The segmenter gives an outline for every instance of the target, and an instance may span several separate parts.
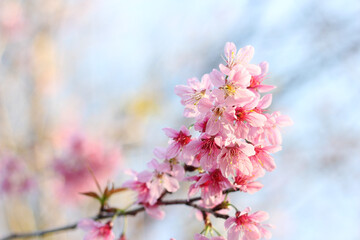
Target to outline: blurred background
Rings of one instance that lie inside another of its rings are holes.
[[[60,226],[95,214],[98,206],[93,200],[80,196],[77,192],[97,189],[86,167],[93,169],[102,185],[113,180],[118,187],[127,177],[121,171],[130,168],[141,171],[153,156],[152,151],[155,146],[166,146],[166,138],[161,129],[165,127],[179,128],[185,121],[180,101],[173,91],[175,84],[185,84],[188,78],[201,76],[219,65],[225,42],[232,41],[239,47],[251,44],[255,47],[254,64],[265,60],[270,63],[270,73],[266,83],[279,86],[273,92],[273,104],[270,110],[278,110],[292,118],[295,124],[284,131],[283,151],[275,155],[278,168],[261,179],[265,187],[256,194],[233,194],[233,203],[242,209],[249,205],[254,210],[264,210],[270,213],[270,223],[277,227],[272,230],[274,239],[284,240],[321,239],[360,239],[360,139],[360,97],[360,2],[356,0],[285,1],[281,0],[261,1],[193,1],[138,0],[130,1],[108,0],[0,0],[0,237],[12,232],[24,232]],[[129,219],[128,239],[191,239],[194,233],[202,231],[202,223],[194,220],[194,211],[182,206],[166,208],[167,215],[164,221],[155,221],[142,214]],[[46,237],[42,239],[81,239],[83,232],[76,230]],[[132,199],[132,194],[124,193],[112,201],[117,206],[123,206]],[[219,220],[217,229],[222,229],[223,222]],[[122,226],[122,220],[118,220],[115,225]],[[186,192],[180,192],[178,196],[185,196]]]

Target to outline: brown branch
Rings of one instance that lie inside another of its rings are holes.
[[[157,203],[157,205],[185,205],[199,210],[203,212],[209,213],[218,218],[226,219],[230,216],[218,213],[212,209],[205,208],[194,203],[195,202],[201,200],[201,197],[195,197],[187,200],[162,200],[160,199]],[[78,222],[72,224],[56,228],[45,230],[38,231],[27,233],[14,233],[0,239],[1,240],[7,240],[23,238],[28,238],[39,237],[54,233],[58,233],[64,231],[76,229]],[[126,216],[135,216],[137,213],[145,211],[145,207],[139,207],[132,210],[127,211],[118,213],[111,212],[107,213],[108,212],[103,212],[96,216],[91,219],[95,220],[112,218],[116,213],[117,217]],[[222,192],[225,194],[232,192],[239,191],[236,189],[229,189]]]

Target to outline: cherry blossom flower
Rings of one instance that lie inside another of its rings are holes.
[[[209,171],[217,167],[217,163],[216,160],[221,151],[221,148],[223,144],[222,137],[220,136],[211,136],[205,133],[200,136],[199,139],[194,140],[187,145],[184,150],[185,152],[185,156],[190,156],[195,157],[194,152],[200,159],[200,164],[202,168],[208,171]],[[190,162],[186,162],[184,163],[188,163]],[[189,159],[190,157],[186,158]]]
[[[169,174],[171,171],[171,169],[169,169],[167,164],[161,164],[156,160],[154,159],[147,164],[149,168],[154,170],[152,180],[147,184],[150,190],[150,199],[149,203],[152,205],[156,203],[157,199],[160,197],[164,190],[168,191],[169,192],[174,192],[178,190],[179,188],[179,183],[177,179],[173,176]]]
[[[251,77],[250,86],[248,87],[250,90],[262,92],[267,92],[272,90],[277,87],[270,85],[265,85],[261,83],[265,80],[267,72],[268,72],[268,63],[266,62],[261,62],[259,65],[261,69],[261,73],[259,75],[255,75]]]
[[[170,139],[171,137],[171,142],[167,149],[166,159],[167,158],[173,158],[178,155],[185,145],[187,145],[191,140],[191,136],[189,130],[184,126],[180,127],[180,131],[176,131],[175,129],[169,128],[164,128],[163,130]]]
[[[163,159],[163,162],[161,163],[166,172],[177,179],[178,181],[182,181],[184,177],[185,173],[183,166],[181,166],[179,160],[178,162],[178,158],[168,158],[167,153],[167,149],[156,147],[153,152],[156,157],[160,159]]]
[[[245,175],[251,175],[253,170],[253,166],[249,158],[251,156],[255,154],[254,147],[250,144],[242,142],[236,139],[232,141],[224,147],[218,157],[219,168],[220,168],[223,175],[227,177],[235,174],[235,169]]]
[[[291,126],[293,123],[291,119],[287,116],[283,115],[282,116],[280,112],[275,112],[271,114],[266,114],[267,120],[263,129],[263,133],[260,136],[263,142],[267,138],[271,145],[281,145],[282,141],[282,135],[281,137],[280,127],[282,127]]]
[[[103,223],[89,219],[84,219],[78,223],[78,227],[83,230],[87,232],[84,238],[84,240],[111,240],[115,239],[115,236],[112,230],[112,226],[111,222]]]
[[[222,64],[219,65],[220,70],[225,74],[228,74],[235,66],[240,65],[241,65],[246,68],[248,72],[252,75],[256,75],[260,74],[261,70],[260,69],[257,65],[251,64],[249,63],[253,57],[254,53],[254,49],[253,47],[249,45],[242,48],[237,52],[237,50],[235,44],[231,42],[227,42],[224,47],[225,59],[227,65],[225,66]]]
[[[208,89],[209,90],[211,86],[211,84],[210,79],[208,74],[206,74],[202,77],[201,82],[196,78],[191,78],[187,80],[188,84],[189,85],[177,85],[175,88],[175,94],[181,97],[181,103],[186,106],[187,105],[196,105],[202,97],[203,98],[206,94]]]
[[[201,82],[196,78],[192,78],[188,79],[188,85],[177,85],[175,88],[175,94],[176,94],[182,98],[181,102],[185,107],[184,112],[184,116],[189,118],[198,116],[199,114],[198,108],[197,106],[199,101],[203,98],[207,98],[209,94],[209,90],[212,86],[210,79],[208,74],[206,74],[201,78]]]
[[[215,89],[211,92],[218,97],[223,96],[226,100],[226,104],[239,104],[243,105],[251,100],[255,97],[254,93],[247,89],[250,84],[251,75],[249,73],[244,67],[239,67],[229,72],[229,75],[223,75],[222,73],[215,69],[211,72],[210,76],[213,83],[218,89]]]
[[[266,146],[258,145],[259,146],[255,146],[254,151],[255,149],[256,154],[250,157],[250,160],[254,163],[252,164],[257,164],[261,167],[268,171],[273,171],[276,167],[276,165],[274,159],[270,154],[270,153],[274,153],[279,151],[281,150],[281,146],[275,145]]]
[[[205,173],[198,175],[197,181],[194,185],[190,187],[189,196],[193,195],[201,188],[201,195],[204,202],[206,206],[212,206],[217,204],[223,201],[224,197],[222,191],[228,189],[232,187],[232,185],[228,179],[224,177],[219,169],[217,169],[209,173]]]
[[[137,192],[137,203],[144,203],[153,202],[153,200],[151,200],[150,190],[148,184],[152,178],[152,173],[148,171],[143,171],[139,173],[138,173],[134,171],[128,171],[128,174],[132,175],[134,179],[132,180],[127,181],[121,186],[129,188]]]
[[[245,175],[239,171],[237,171],[237,173],[235,177],[234,176],[234,181],[233,185],[241,190],[241,191],[246,192],[252,194],[260,190],[263,186],[260,182],[254,181],[260,177],[264,176],[264,170],[261,168],[254,168],[254,169],[251,175]]]
[[[249,207],[242,212],[237,211],[235,217],[230,217],[225,221],[224,225],[228,232],[227,239],[230,240],[241,240],[246,239],[257,240],[262,238],[271,239],[271,233],[263,227],[270,227],[272,226],[259,223],[266,220],[270,217],[266,212],[262,211],[258,211],[252,214],[249,214],[251,210]]]

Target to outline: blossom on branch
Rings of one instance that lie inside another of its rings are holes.
[[[112,226],[111,222],[103,223],[89,219],[84,219],[78,223],[78,227],[83,230],[86,231],[86,235],[83,240],[114,240],[115,236],[112,230]]]

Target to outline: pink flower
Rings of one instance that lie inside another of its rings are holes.
[[[218,160],[219,166],[223,175],[227,177],[230,175],[235,175],[234,171],[237,170],[245,175],[251,175],[253,170],[253,166],[249,158],[251,156],[255,154],[254,147],[250,144],[245,143],[235,139],[223,148],[221,152],[218,156]]]
[[[115,236],[112,230],[111,222],[103,223],[89,219],[84,219],[78,223],[78,227],[87,232],[86,237],[85,235],[84,240],[111,240],[115,239]]]
[[[220,236],[219,236],[208,238],[200,234],[195,234],[194,239],[195,240],[225,240],[225,238]]]
[[[221,96],[226,99],[226,104],[244,104],[250,101],[255,97],[254,93],[247,89],[250,83],[251,76],[245,68],[240,66],[235,69],[229,72],[229,75],[225,75],[217,70],[215,69],[211,72],[210,76],[214,85],[218,88],[212,91],[217,97]]]
[[[184,155],[188,158],[186,159],[190,159],[190,156],[195,157],[199,157],[200,159],[200,164],[202,168],[208,171],[209,171],[217,167],[217,163],[216,160],[221,151],[221,148],[223,144],[222,139],[220,136],[211,136],[205,133],[200,136],[198,140],[194,140],[187,145],[184,150]],[[190,162],[186,162],[184,163],[188,163]]]
[[[253,47],[249,45],[242,48],[237,52],[236,53],[237,50],[235,44],[231,42],[227,42],[224,48],[225,58],[227,65],[225,66],[222,64],[219,65],[220,70],[225,74],[227,74],[236,66],[240,65],[244,67],[251,75],[256,75],[260,74],[260,69],[257,65],[251,64],[249,63],[253,57],[254,53],[254,49]]]
[[[263,129],[263,132],[261,136],[262,138],[263,139],[259,141],[264,141],[266,137],[270,143],[270,144],[275,145],[281,145],[282,141],[281,133],[279,128],[289,126],[293,124],[293,121],[287,116],[283,115],[282,116],[280,112],[275,112],[271,114],[266,114],[267,120]]]
[[[126,182],[123,185],[123,187],[127,187],[137,192],[137,200],[136,202],[143,205],[147,214],[151,216],[156,219],[163,219],[165,215],[164,211],[162,211],[156,203],[161,195],[164,188],[159,181],[154,180],[154,173],[149,172],[145,171],[138,173],[134,171],[129,171],[130,174],[133,175],[134,179]]]
[[[152,173],[147,171],[142,171],[144,172],[137,173],[134,171],[129,171],[128,173],[132,175],[134,179],[126,182],[121,186],[129,188],[137,192],[137,203],[146,203],[151,201],[150,188],[149,190],[148,183],[152,178]]]
[[[255,75],[251,77],[250,85],[248,88],[254,91],[265,92],[271,91],[272,89],[276,88],[275,86],[267,85],[262,84],[262,83],[265,78],[268,71],[268,63],[266,62],[261,62],[259,65],[261,69],[261,73],[259,75]]]
[[[267,146],[257,145],[259,146],[255,146],[255,150],[256,154],[250,157],[250,159],[254,164],[258,164],[261,167],[268,171],[273,171],[276,167],[275,161],[274,160],[270,153],[274,153],[281,150],[281,146],[276,146],[278,145],[272,146]]]
[[[209,93],[209,90],[212,86],[208,74],[205,74],[202,78],[200,83],[197,78],[194,78],[188,79],[188,86],[182,85],[177,85],[175,88],[175,93],[182,98],[181,102],[184,106],[185,104],[184,115],[186,117],[195,117],[199,115],[199,113],[197,105],[199,101],[203,98],[207,98]]]
[[[247,104],[242,107],[236,107],[236,106],[226,113],[226,117],[229,122],[233,122],[234,124],[233,128],[237,137],[245,139],[247,138],[250,131],[257,132],[257,129],[263,127],[267,120],[266,116],[262,114],[262,109],[260,108],[255,108],[259,105],[259,101],[257,99]],[[264,105],[260,105],[261,107]]]
[[[168,191],[169,192],[176,192],[179,188],[179,182],[174,176],[170,175],[171,171],[169,168],[168,164],[160,163],[156,160],[154,159],[147,164],[149,168],[154,170],[152,179],[150,182],[146,183],[150,190],[150,195],[151,197],[149,202],[151,205],[155,204],[157,200],[161,195],[164,190]]]
[[[271,234],[268,230],[263,227],[265,226],[270,227],[270,225],[264,225],[259,223],[266,220],[269,218],[267,212],[259,211],[249,215],[251,210],[248,206],[243,212],[236,212],[236,217],[230,217],[226,220],[224,224],[228,232],[227,240],[257,240],[262,238],[271,239]]]
[[[167,149],[156,147],[153,152],[156,157],[160,159],[163,159],[163,162],[161,163],[162,167],[162,169],[170,175],[174,177],[179,181],[182,181],[184,177],[185,173],[184,168],[179,162],[177,159],[178,158],[167,158]]]
[[[198,107],[201,114],[201,117],[198,118],[198,121],[202,121],[203,118],[207,118],[208,120],[206,124],[206,133],[210,135],[215,135],[220,131],[223,129],[223,117],[226,110],[227,105],[225,103],[225,99],[221,97],[217,98],[216,97],[213,101],[209,99],[202,99],[199,103]]]
[[[196,105],[199,101],[199,100],[205,96],[208,89],[210,89],[211,85],[210,79],[208,74],[206,74],[202,77],[201,82],[196,78],[191,78],[187,80],[188,84],[189,85],[179,85],[175,86],[175,94],[181,97],[181,103],[186,106],[187,105]]]
[[[201,188],[201,196],[203,200],[205,205],[212,206],[217,204],[223,201],[224,197],[222,191],[231,188],[232,186],[228,179],[224,177],[219,169],[217,169],[211,172],[198,175],[196,179],[198,181],[194,185],[190,187],[189,196],[194,195]]]
[[[169,146],[168,145],[167,151],[166,158],[170,159],[176,157],[180,152],[186,144],[187,145],[191,140],[191,136],[189,130],[184,126],[182,126],[179,132],[174,129],[170,128],[165,128],[163,129],[167,136],[172,139]]]
[[[264,170],[261,168],[254,168],[254,169],[251,175],[243,175],[239,170],[234,178],[234,183],[233,185],[241,190],[241,191],[246,192],[251,194],[256,192],[260,190],[263,186],[264,185],[259,182],[255,181],[257,178],[264,176]]]

